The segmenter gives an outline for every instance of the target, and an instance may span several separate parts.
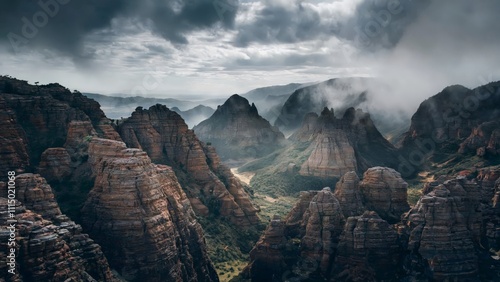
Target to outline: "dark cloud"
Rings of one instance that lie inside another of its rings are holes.
[[[141,1],[131,0],[38,0],[22,1],[0,0],[0,43],[10,45],[13,51],[18,51],[23,48],[33,49],[40,48],[48,48],[58,50],[63,54],[75,57],[84,56],[83,45],[86,36],[92,33],[111,28],[113,20],[118,20],[119,24],[132,24],[136,28],[119,27],[111,33],[128,32],[142,28],[147,28],[175,44],[187,44],[186,35],[192,31],[212,27],[219,24],[223,27],[228,28],[233,26],[238,7],[237,3],[229,0],[145,0]]]
[[[362,49],[376,49],[380,47],[390,48],[396,45],[403,35],[406,29],[428,5],[431,0],[364,0],[356,7],[354,15],[348,16],[338,13],[332,14],[333,19],[324,19],[312,5],[306,5],[306,1],[297,0],[289,3],[274,3],[270,1],[265,2],[265,7],[258,12],[254,20],[239,27],[239,31],[235,41],[236,46],[244,47],[254,42],[266,44],[279,43],[294,43],[324,38],[333,36],[349,40],[353,42]]]
[[[274,43],[278,42],[287,43],[291,43],[305,41],[315,39],[331,27],[322,26],[320,14],[309,6],[305,5],[300,1],[291,1],[285,4],[281,3],[272,3],[272,1],[268,1],[266,6],[258,12],[254,21],[249,24],[242,25],[235,40],[236,46],[246,46],[252,42],[267,43]]]

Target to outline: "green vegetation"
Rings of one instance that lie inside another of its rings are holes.
[[[217,270],[221,281],[229,281],[230,278],[237,276],[248,262],[248,255],[251,250],[259,238],[266,226],[263,224],[257,226],[253,226],[245,230],[235,225],[220,217],[214,216],[210,216],[206,218],[200,216],[198,220],[203,227],[209,255]]]
[[[424,185],[423,183],[419,183],[415,185],[409,185],[407,192],[407,200],[410,205],[413,206],[416,204],[422,195],[422,190]]]
[[[307,159],[314,148],[310,147],[310,142],[297,142],[284,149],[275,152],[269,155],[246,164],[237,170],[240,172],[256,172],[250,183],[252,189],[258,193],[268,195],[275,198],[292,195],[300,191],[309,190],[317,190],[327,186],[332,187],[338,179],[333,178],[329,179],[325,179],[317,177],[303,176],[298,173],[300,167]]]

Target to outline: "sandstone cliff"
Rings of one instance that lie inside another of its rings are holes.
[[[325,108],[319,117],[312,115],[307,115],[301,128],[290,137],[293,142],[309,144],[309,148],[305,150],[311,152],[306,161],[300,164],[300,168],[299,173],[303,175],[324,177],[325,178],[339,178],[346,173],[353,170],[360,172],[377,165],[396,167],[397,160],[394,147],[380,134],[374,125],[369,115],[353,108],[347,109],[343,117],[339,119],[335,117],[333,110],[329,110]]]
[[[95,183],[82,210],[82,223],[91,236],[101,245],[111,264],[126,279],[132,281],[219,281],[207,254],[201,227],[197,222],[188,199],[179,184],[171,168],[166,166],[153,164],[145,152],[138,149],[128,149],[123,142],[94,138],[89,147],[89,158],[96,176]]]
[[[340,235],[335,266],[337,274],[336,279],[340,281],[373,281],[392,280],[396,275],[402,254],[402,250],[398,242],[398,235],[395,229],[384,220],[380,218],[376,212],[368,211],[359,216],[348,218],[341,236]]]
[[[399,221],[402,214],[408,211],[410,208],[407,201],[407,188],[408,184],[402,179],[400,174],[393,169],[380,167],[369,168],[364,174],[362,182],[360,183],[360,187],[364,200],[364,204],[368,211],[369,210],[376,211],[382,218],[392,223]]]
[[[365,172],[360,182],[355,172],[349,172],[339,181],[334,195],[326,188],[321,191],[302,192],[300,198],[287,216],[284,225],[280,223],[280,228],[275,237],[266,232],[254,248],[256,252],[272,238],[279,238],[282,243],[279,248],[273,249],[273,260],[266,261],[268,269],[274,269],[274,276],[290,280],[297,279],[303,281],[439,281],[448,279],[455,281],[495,281],[500,278],[499,263],[496,259],[499,251],[500,196],[500,171],[496,168],[478,171],[477,176],[441,177],[426,187],[426,193],[411,210],[406,201],[406,183],[397,172],[389,168],[375,167]],[[262,277],[258,270],[248,267],[245,273],[248,277]]]
[[[62,214],[52,192],[51,188],[40,175],[28,174],[20,174],[16,179],[18,200],[16,204],[15,216],[17,233],[16,240],[17,258],[16,275],[7,274],[7,268],[4,259],[0,267],[0,276],[10,281],[118,281],[112,273],[109,264],[100,247],[86,234],[82,232],[81,226],[76,224],[66,216]],[[7,244],[10,232],[1,232],[1,257],[6,259]],[[1,212],[0,217],[0,225],[4,228],[9,225],[8,212]],[[0,202],[3,206],[7,206],[7,198],[0,198]],[[6,187],[4,183],[0,183],[2,188]],[[2,189],[2,195],[6,193]]]
[[[150,156],[153,162],[172,166],[182,186],[185,190],[196,212],[200,215],[206,215],[210,213],[223,216],[239,226],[249,226],[260,221],[256,214],[258,209],[253,206],[247,194],[240,183],[225,165],[221,163],[213,147],[204,145],[187,126],[178,114],[161,105],[156,105],[146,110],[139,108],[119,126],[120,135],[129,147],[142,149]]]
[[[257,109],[254,104],[250,105],[247,99],[235,94],[228,99],[223,105],[219,106],[213,115],[193,128],[196,134],[202,141],[211,143],[217,150],[222,160],[236,159],[255,158],[264,156],[272,152],[281,147],[284,142],[284,135],[277,128],[270,125],[269,122],[260,116]]]
[[[467,226],[467,218],[459,211],[463,209],[460,195],[456,197],[442,185],[440,185],[427,195],[423,196],[413,209],[407,215],[404,220],[405,224],[410,230],[408,249],[415,258],[412,260],[412,264],[421,264],[411,266],[415,269],[421,269],[428,272],[432,278],[437,280],[475,278],[478,273],[478,259],[475,252],[471,233]]]

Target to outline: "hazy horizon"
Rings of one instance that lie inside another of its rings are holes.
[[[49,0],[36,3],[1,0],[0,53],[3,59],[0,63],[2,73],[33,82],[38,81],[43,84],[57,82],[73,90],[101,94],[201,100],[226,97],[235,93],[241,94],[256,88],[300,82],[318,82],[338,77],[370,76],[379,78],[392,87],[374,96],[382,102],[409,109],[449,85],[460,84],[472,88],[500,78],[499,24],[495,17],[500,11],[500,3],[487,0],[472,2],[465,0],[453,1],[369,0],[301,1],[241,0],[151,1],[139,2],[128,0],[105,1]]]

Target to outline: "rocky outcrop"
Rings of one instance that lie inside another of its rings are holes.
[[[349,143],[349,141],[344,131],[339,130],[327,135],[323,134],[318,135],[314,143],[314,148],[310,156],[302,165],[299,172],[300,174],[327,178],[327,177],[338,176],[342,175],[349,171],[356,170],[357,164],[353,147]]]
[[[7,107],[7,103],[4,98],[0,94],[0,125],[2,129],[0,132],[0,137],[2,140],[2,145],[0,148],[0,172],[6,172],[13,169],[17,169],[19,172],[24,171],[30,166],[30,162],[28,152],[28,145],[26,141],[25,133],[21,126],[17,122],[15,112],[11,109]]]
[[[215,151],[211,146],[207,146],[200,142],[192,130],[190,130],[178,114],[161,105],[156,105],[147,110],[139,108],[126,120],[119,127],[119,131],[126,144],[130,147],[143,149],[150,156],[153,162],[172,166],[182,186],[191,200],[196,212],[200,215],[206,215],[208,211],[213,214],[220,215],[226,217],[232,222],[243,227],[255,224],[260,221],[256,214],[258,209],[253,206],[247,194],[240,183],[226,166],[222,165]]]
[[[51,188],[42,176],[28,173],[16,176],[17,199],[14,219],[10,218],[8,211],[0,212],[0,224],[4,231],[0,232],[0,256],[6,259],[7,255],[3,250],[9,250],[7,244],[10,233],[5,228],[15,220],[17,234],[16,239],[16,276],[7,275],[7,266],[4,261],[0,267],[0,277],[13,277],[12,281],[118,281],[112,273],[107,260],[100,248],[87,234],[83,233],[80,225],[76,224],[66,216],[62,214],[52,192]],[[0,198],[0,204],[7,207],[7,198]],[[7,186],[1,183],[2,190]]]
[[[46,219],[53,219],[57,216],[62,215],[51,188],[45,179],[39,175],[27,173],[16,176],[16,189],[17,195],[16,199],[22,202],[25,207],[30,210],[41,215]]]
[[[34,172],[39,165],[42,154],[47,148],[63,147],[67,139],[69,124],[74,121],[86,121],[91,123],[100,137],[113,138],[119,137],[110,122],[101,110],[99,104],[77,92],[72,92],[58,84],[51,84],[38,86],[30,85],[25,81],[0,76],[0,121],[5,129],[0,133],[3,140],[1,152],[0,168],[8,170],[16,169],[20,172]]]
[[[193,128],[197,136],[205,142],[210,143],[217,149],[218,153],[223,160],[227,160],[231,159],[236,160],[247,158],[256,158],[264,156],[280,148],[284,141],[284,136],[277,128],[270,125],[269,122],[260,116],[257,109],[254,104],[250,105],[247,99],[235,94],[228,99],[223,105],[219,106],[213,115],[208,119]]]
[[[338,79],[333,79],[309,86],[298,89],[292,93],[281,109],[278,117],[276,120],[275,125],[286,132],[292,132],[299,128],[305,116],[311,112],[319,114],[324,107],[336,106],[335,110],[341,112],[350,107],[359,107],[367,98],[368,81],[371,79],[359,78],[340,78]]]
[[[297,144],[309,144],[309,146],[305,151],[310,153],[305,162],[301,163],[300,174],[306,176],[313,176],[325,178],[339,178],[346,173],[350,171],[356,171],[360,172],[377,165],[382,165],[392,167],[396,167],[397,162],[396,158],[395,149],[378,131],[374,125],[369,115],[359,110],[357,111],[352,108],[347,109],[343,117],[339,119],[335,117],[333,110],[325,108],[319,117],[313,114],[307,115],[301,128],[289,138]]]
[[[42,153],[40,164],[38,169],[39,173],[43,175],[50,182],[60,182],[65,180],[71,173],[71,158],[68,152],[65,148],[49,148]]]
[[[282,280],[321,281],[496,281],[500,276],[498,257],[500,232],[500,174],[497,167],[480,170],[471,175],[442,176],[425,187],[426,193],[411,210],[406,202],[406,184],[397,172],[387,168],[376,167],[367,171],[360,182],[355,172],[348,172],[339,182],[333,196],[328,190],[303,192],[300,198],[286,218],[283,232],[286,242],[285,247],[274,250],[273,257],[279,258],[281,273]],[[319,204],[320,195],[326,200]],[[337,224],[345,217],[345,224]],[[340,226],[340,230],[328,227]],[[253,273],[254,277],[259,277],[260,273]],[[376,210],[385,215],[380,217]],[[333,209],[334,213],[325,212]],[[354,212],[346,212],[350,208]]]
[[[393,169],[381,167],[375,167],[369,169],[364,173],[362,182],[360,183],[360,187],[364,200],[365,207],[378,213],[380,217],[392,223],[399,221],[402,214],[406,212],[410,209],[407,200],[407,183],[402,179],[400,174]]]
[[[368,211],[359,216],[348,218],[338,244],[337,252],[338,254],[335,261],[336,275],[336,281],[375,281],[392,280],[396,275],[401,256],[402,257],[400,245],[398,243],[398,234],[395,229],[384,220],[379,217],[376,212],[368,212]]]
[[[93,242],[87,235],[81,233],[81,228],[65,218],[58,218],[61,222],[53,222],[45,219],[40,215],[26,209],[20,204],[16,209],[17,231],[16,243],[17,255],[16,259],[17,265],[15,278],[7,273],[7,266],[5,261],[0,268],[1,277],[12,277],[14,281],[113,281],[118,281],[113,277],[108,264],[98,245]],[[8,249],[4,242],[8,242],[9,233],[2,232],[0,236],[2,240],[2,257],[6,258],[8,254],[3,251]],[[1,226],[7,226],[7,213],[2,213],[0,220]],[[7,206],[7,199],[0,197],[0,203]]]
[[[286,268],[285,257],[284,251],[285,252],[287,241],[285,235],[285,223],[278,217],[274,217],[265,231],[250,253],[251,264],[244,270],[251,279],[253,281],[272,281],[281,277]]]
[[[405,133],[400,144],[402,157],[399,171],[406,176],[410,176],[422,169],[428,169],[429,164],[435,161],[435,157],[440,163],[444,163],[448,160],[454,158],[457,153],[471,153],[487,159],[491,156],[498,156],[500,128],[497,123],[500,118],[500,82],[493,82],[474,89],[469,89],[459,85],[450,86],[434,96],[421,103],[418,109],[411,119],[411,125],[409,131]],[[483,166],[488,166],[487,162]]]
[[[340,205],[338,201],[331,192],[330,188],[325,188],[312,199],[306,212],[303,218],[302,224],[305,228],[305,234],[301,241],[301,257],[305,260],[312,263],[317,264],[318,269],[324,274],[328,274],[331,270],[337,247],[339,237],[343,229],[345,221]]]
[[[415,271],[419,270],[427,275],[429,279],[439,280],[452,279],[472,279],[477,278],[478,270],[478,259],[476,255],[471,233],[467,225],[467,219],[461,212],[463,205],[461,201],[463,195],[452,194],[444,185],[440,185],[431,192],[423,196],[411,211],[405,217],[403,221],[409,230],[409,238],[408,249],[413,257],[409,267]]]
[[[309,207],[311,200],[317,195],[318,191],[301,191],[300,195],[298,200],[294,206],[288,214],[285,219],[287,234],[287,236],[292,237],[301,237],[304,235],[304,231],[301,227],[302,223],[302,219],[305,213]]]
[[[346,217],[362,215],[366,209],[363,203],[363,197],[359,186],[360,180],[355,171],[351,171],[343,175],[336,185],[334,195],[338,200],[342,208],[345,219]]]
[[[82,223],[90,235],[101,245],[111,264],[125,279],[133,281],[145,280],[150,281],[218,281],[217,275],[208,257],[201,227],[197,222],[190,204],[171,168],[167,166],[153,164],[145,152],[138,149],[128,149],[123,142],[105,139],[93,138],[89,147],[89,159],[96,176],[95,183],[82,210]]]
[[[492,156],[497,156],[500,152],[500,122],[496,121],[490,121],[483,123],[476,128],[473,128],[470,136],[461,143],[458,152],[463,154],[464,153],[472,152],[479,156],[483,157],[487,155]]]

